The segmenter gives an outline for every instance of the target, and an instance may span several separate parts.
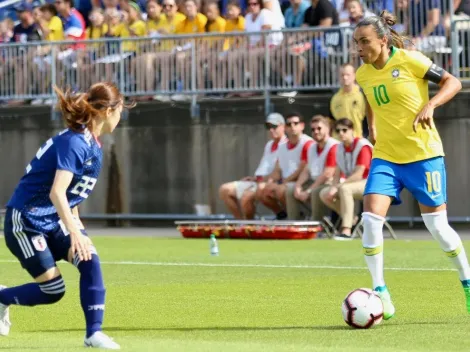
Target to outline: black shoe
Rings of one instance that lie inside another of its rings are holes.
[[[287,219],[287,213],[284,211],[282,211],[277,214],[276,215],[276,220],[283,220]]]
[[[352,240],[352,239],[351,235],[341,234],[339,234],[334,236],[334,239],[340,241],[348,241]]]

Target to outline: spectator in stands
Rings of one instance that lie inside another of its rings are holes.
[[[292,193],[287,195],[287,212],[289,220],[301,220],[300,205],[310,202],[311,216],[312,220],[321,220],[326,214],[326,210],[320,199],[320,192],[327,187],[331,183],[336,167],[336,152],[338,141],[330,136],[330,122],[328,118],[321,115],[315,115],[311,121],[312,137],[316,143],[312,144],[309,148],[307,154],[307,165],[300,174],[296,182]]]
[[[199,57],[200,65],[207,67],[207,73],[212,85],[212,89],[219,89],[225,86],[221,80],[222,76],[218,74],[220,67],[218,64],[218,54],[224,51],[225,36],[221,36],[219,37],[214,37],[206,38],[201,41],[199,49],[197,53]],[[205,28],[206,33],[224,33],[226,28],[226,20],[220,16],[219,6],[215,1],[206,3],[204,12],[207,18],[207,22]],[[204,69],[201,69],[196,72],[198,72],[198,83],[199,89],[204,89],[205,87]]]
[[[432,52],[446,46],[445,28],[441,23],[440,4],[440,0],[397,0],[397,6],[404,19],[404,23],[408,23],[408,28],[405,28],[406,32],[412,37],[417,50],[425,52]]]
[[[363,123],[366,112],[366,102],[363,94],[355,81],[355,69],[352,64],[346,63],[340,67],[340,88],[338,92],[334,94],[330,102],[330,112],[333,119],[337,120],[346,117],[350,119],[355,127],[354,133],[356,137],[362,137],[363,135]],[[368,131],[368,128],[365,128],[364,131]]]
[[[336,130],[342,143],[338,146],[337,153],[337,166],[332,185],[321,192],[320,197],[324,204],[339,214],[342,219],[341,229],[341,233],[334,238],[338,240],[347,240],[351,239],[351,231],[354,224],[354,200],[363,200],[363,195],[372,157],[372,145],[367,139],[363,138],[354,137],[354,126],[350,119],[343,118],[336,121]],[[343,182],[340,181],[343,176],[345,178]]]
[[[156,58],[155,66],[160,77],[160,89],[164,91],[169,91],[171,82],[173,78],[174,72],[171,68],[175,63],[171,60],[175,58],[172,52],[175,46],[173,40],[165,40],[161,44],[158,52]],[[165,26],[158,31],[163,35],[174,35],[179,25],[187,18],[183,14],[179,12],[175,0],[163,0],[162,5],[162,10],[165,17]],[[168,95],[157,94],[152,98],[156,100],[165,101],[171,100]]]
[[[75,40],[77,41],[84,40],[86,36],[86,29],[85,22],[82,16],[73,6],[73,0],[55,0],[55,6],[57,11],[62,20],[63,24],[64,34],[67,40]],[[71,48],[83,48],[84,46],[80,45],[76,45]]]
[[[13,37],[14,22],[10,18],[6,18],[0,22],[0,43],[10,43]]]
[[[241,82],[240,78],[249,80],[248,88],[253,88],[258,86],[259,82],[264,80],[264,74],[260,75],[260,66],[264,60],[265,52],[265,46],[274,49],[283,41],[283,35],[280,31],[268,34],[266,44],[262,35],[250,35],[248,38],[248,49],[244,48],[240,49],[238,54],[242,59],[244,70],[236,64],[241,60],[235,60],[235,72],[239,72],[245,77],[234,77],[234,81],[235,87],[240,87]],[[248,0],[249,13],[245,17],[245,32],[259,32],[263,30],[280,30],[283,24],[275,13],[263,7],[263,0]],[[242,96],[250,96],[255,94],[253,92],[239,94]],[[273,56],[277,50],[271,50]]]
[[[227,207],[236,219],[253,219],[256,211],[256,202],[261,196],[266,184],[267,178],[273,171],[277,160],[277,153],[279,146],[286,142],[286,138],[284,134],[285,121],[282,115],[278,113],[272,113],[268,115],[266,122],[266,128],[269,130],[271,139],[265,146],[263,155],[258,167],[255,172],[254,176],[248,176],[239,181],[236,181],[223,184],[219,189],[219,193],[220,197],[224,202]]]
[[[31,41],[37,41],[42,40],[36,24],[33,17],[32,12],[33,8],[31,4],[24,2],[15,7],[16,12],[20,23],[14,27],[13,31],[12,42],[25,43]]]
[[[356,25],[365,18],[370,17],[375,15],[375,14],[369,11],[361,1],[362,0],[347,0],[346,2],[348,14],[348,18],[347,19],[350,26],[354,26]]]
[[[57,15],[57,10],[53,4],[45,4],[41,6],[39,2],[33,2],[35,17],[35,21],[38,26],[43,41],[51,42],[64,40],[64,32],[61,19]],[[38,47],[36,54],[33,60],[35,64],[32,68],[31,76],[33,77],[34,81],[38,83],[39,94],[48,94],[51,83],[50,79],[52,59],[53,60],[51,53],[52,49],[52,45],[45,45],[45,44]],[[53,101],[52,99],[47,99],[43,101],[42,99],[34,99],[31,103],[31,105],[38,105],[43,104],[48,105],[52,105]],[[58,53],[59,51],[59,46],[55,46]]]
[[[84,80],[84,86],[90,86],[93,82],[97,82],[103,80],[102,76],[104,72],[102,64],[95,62],[106,55],[106,44],[102,43],[94,43],[92,44],[88,44],[86,49],[88,53],[83,59],[82,65],[77,69],[79,69]],[[86,30],[86,39],[92,40],[104,38],[108,32],[108,25],[105,20],[105,12],[100,8],[96,7],[89,13],[89,19],[90,25]]]
[[[14,71],[15,93],[18,95],[25,95],[30,87],[31,80],[29,77],[31,70],[31,65],[36,49],[28,46],[22,46],[15,50],[16,57],[12,57],[7,64],[13,66],[11,67]],[[13,31],[12,42],[21,43],[26,43],[32,41],[39,41],[41,38],[39,31],[32,14],[32,5],[26,2],[23,2],[16,6],[15,9],[20,23],[14,27]],[[8,103],[11,105],[16,105],[23,104],[25,100],[13,100]]]
[[[269,10],[273,13],[275,18],[275,22],[281,29],[286,27],[285,20],[279,1],[280,0],[263,0],[263,8]]]
[[[288,216],[285,210],[286,204],[286,192],[293,193],[294,189],[295,183],[306,165],[308,149],[313,142],[313,139],[303,133],[305,125],[303,117],[298,113],[291,113],[286,116],[286,131],[288,142],[279,146],[278,153],[278,159],[274,170],[267,178],[267,183],[265,188],[262,193],[260,198],[264,205],[270,209],[276,214],[276,218],[280,220],[284,219]]]
[[[105,37],[108,30],[108,26],[105,22],[105,15],[104,11],[100,8],[96,8],[92,10],[89,16],[90,26],[86,30],[86,39],[99,39]],[[97,44],[93,47],[99,47],[99,44]]]
[[[310,6],[309,2],[305,0],[290,0],[290,7],[286,9],[284,16],[285,18],[285,23],[287,28],[299,28],[303,25],[304,21],[305,13]]]
[[[198,11],[199,1],[197,0],[184,0],[184,13],[186,16],[185,20],[179,23],[176,29],[176,34],[189,34],[204,33],[205,31],[207,21],[207,17]],[[191,59],[190,54],[192,45],[192,42],[187,42],[179,46],[176,57],[177,61],[177,76],[184,88],[189,90],[191,87],[191,65],[190,63]],[[178,94],[174,94],[171,99],[178,101],[183,101],[191,97]],[[199,43],[196,43],[197,47],[199,47]],[[199,38],[198,42],[200,42]]]
[[[235,67],[241,67],[240,64],[235,64],[233,60],[240,60],[242,56],[236,55],[243,39],[242,37],[231,36],[226,39],[224,47],[224,51],[220,53],[219,58],[221,69],[222,84],[226,85],[226,87],[231,88],[231,84],[234,77],[240,75],[240,73],[235,71]],[[245,19],[242,15],[241,8],[237,0],[231,0],[227,5],[227,16],[225,32],[241,32],[245,31]],[[237,94],[229,93],[228,97],[234,96]]]
[[[306,61],[304,57],[300,57],[290,49],[289,51],[289,55],[286,55],[284,47],[281,47],[282,53],[279,54],[284,58],[278,61],[278,66],[277,71],[282,73],[283,82],[287,85],[301,85],[303,73],[305,69]],[[311,6],[307,0],[290,0],[290,7],[285,10],[285,22],[287,28],[300,28],[303,24],[306,10]],[[302,42],[302,38],[306,36],[302,33],[290,33],[287,37],[287,45],[292,48],[297,46],[298,42]],[[277,95],[287,97],[293,97],[297,94],[296,90],[291,92],[279,92]],[[292,73],[296,73],[293,78]]]

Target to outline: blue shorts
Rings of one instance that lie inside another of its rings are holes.
[[[371,194],[377,194],[386,195],[394,198],[391,204],[396,205],[401,203],[400,194],[404,187],[411,193],[418,202],[426,206],[433,207],[439,206],[447,202],[446,187],[446,174],[444,160],[442,156],[406,164],[398,164],[376,158],[372,160],[371,166],[364,193],[364,195]]]
[[[62,260],[67,260],[71,242],[69,236],[65,234],[61,227],[51,233],[44,234],[33,228],[17,209],[7,208],[4,225],[4,235],[6,244],[13,255],[17,257],[23,268],[34,278],[38,277],[48,270],[56,266],[56,262]]]

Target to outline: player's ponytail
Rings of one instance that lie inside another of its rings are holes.
[[[136,104],[124,105],[124,98],[117,87],[112,83],[101,82],[95,84],[85,93],[80,93],[74,94],[69,90],[63,91],[54,85],[54,89],[58,98],[58,102],[57,109],[62,112],[63,119],[68,128],[77,132],[81,132],[86,128],[93,132],[94,123],[92,122],[97,119],[106,119],[106,114],[108,109],[115,109],[121,104],[128,109],[132,107]]]
[[[380,16],[374,16],[368,17],[359,22],[356,27],[357,28],[371,25],[376,32],[379,38],[387,37],[387,39],[389,46],[393,46],[399,48],[405,48],[407,42],[409,42],[409,38],[401,35],[392,28],[396,24],[397,20],[396,16],[389,12],[385,10],[381,12]]]

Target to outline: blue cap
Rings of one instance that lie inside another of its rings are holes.
[[[27,2],[23,2],[15,6],[15,10],[18,12],[32,11],[33,10],[33,6],[29,3]]]

